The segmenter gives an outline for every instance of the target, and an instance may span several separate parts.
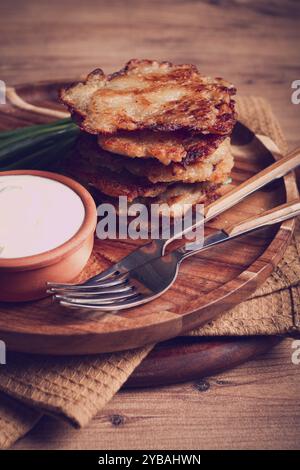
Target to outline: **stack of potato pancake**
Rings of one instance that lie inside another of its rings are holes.
[[[228,180],[233,164],[233,158],[230,149],[230,136],[236,120],[233,96],[235,92],[235,87],[221,78],[213,78],[202,76],[194,65],[174,65],[168,62],[161,62],[146,60],[131,60],[125,67],[116,73],[105,75],[101,69],[96,69],[88,75],[85,81],[74,84],[60,91],[60,97],[82,130],[78,145],[82,165],[78,163],[78,177],[94,185],[104,196],[105,200],[117,201],[119,196],[127,196],[129,202],[136,202],[175,205],[206,203],[217,197],[219,187]]]

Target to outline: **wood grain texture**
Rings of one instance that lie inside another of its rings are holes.
[[[89,426],[81,430],[75,430],[64,424],[49,418],[44,418],[29,435],[15,445],[13,449],[95,449],[99,450],[126,449],[299,449],[300,423],[299,395],[300,387],[299,365],[293,365],[291,361],[292,343],[289,338],[262,357],[231,370],[207,379],[161,388],[119,392]]]
[[[293,221],[286,221],[280,228],[272,226],[226,243],[226,249],[221,245],[195,255],[183,263],[175,283],[167,292],[157,299],[142,306],[114,313],[78,311],[61,307],[48,298],[36,302],[20,303],[0,303],[0,334],[9,349],[31,353],[62,354],[86,354],[131,349],[171,338],[204,324],[244,300],[261,285],[281,259],[292,234]],[[254,193],[241,202],[208,223],[208,230],[225,228],[246,218],[255,216],[280,204],[297,198],[298,194],[293,175],[289,174],[286,178],[275,181],[272,185]],[[260,145],[232,147],[235,163],[232,175],[232,184],[223,187],[226,192],[245,186],[244,182],[253,176],[254,180],[259,179],[257,173],[271,164],[272,156]],[[89,277],[101,271],[112,262],[116,262],[134,249],[137,244],[145,243],[145,240],[100,240],[96,237],[92,257],[85,270],[85,277]],[[63,84],[55,83],[17,87],[18,94],[31,104],[45,105],[53,99],[57,107],[57,90]],[[0,108],[0,128],[6,128],[13,118],[15,127],[21,126],[24,118],[41,122],[44,116],[21,110],[8,104]],[[208,206],[212,208],[222,202],[222,198]],[[58,283],[61,279],[47,279]],[[269,174],[265,171],[263,179]],[[273,173],[276,174],[277,162]]]
[[[72,0],[54,0],[50,3],[45,0],[2,0],[0,7],[1,21],[0,37],[1,51],[0,78],[9,84],[77,76],[99,65],[107,71],[113,71],[131,57],[144,57],[197,63],[205,73],[219,74],[233,81],[243,95],[261,95],[269,100],[282,126],[291,149],[299,143],[299,106],[291,104],[291,81],[300,78],[299,47],[300,32],[299,27],[300,3],[292,0],[203,0],[129,0],[125,2],[114,0]],[[284,448],[299,449],[300,435],[299,397],[300,385],[299,367],[291,364],[291,341],[287,340],[264,357],[198,384],[187,384],[140,392],[125,392],[117,395],[105,410],[85,429],[77,431],[46,417],[37,428],[15,446],[16,449],[74,448],[83,449],[115,449],[134,448],[138,449],[247,448]]]

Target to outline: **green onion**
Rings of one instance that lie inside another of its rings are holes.
[[[8,131],[0,132],[0,171],[29,168],[34,169],[47,169],[56,164],[69,154],[75,143],[80,131],[70,118],[65,118],[49,124],[35,125]]]
[[[58,120],[52,123],[35,125],[18,128],[8,131],[6,131],[0,132],[0,139],[21,134],[31,134],[36,132],[42,130],[46,131],[53,128],[72,124],[74,126],[76,125],[72,122],[71,118],[66,118],[64,119]]]

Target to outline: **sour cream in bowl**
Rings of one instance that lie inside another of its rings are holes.
[[[29,300],[40,298],[46,295],[46,281],[67,282],[72,282],[82,270],[91,253],[93,245],[93,238],[96,222],[96,208],[93,200],[88,191],[75,181],[64,176],[48,172],[19,170],[21,171],[0,172],[0,300],[8,301]]]

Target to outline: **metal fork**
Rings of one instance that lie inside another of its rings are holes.
[[[238,122],[235,127],[232,137],[232,143],[233,147],[247,149],[260,154],[264,152],[277,161],[241,184],[234,189],[211,204],[204,208],[204,219],[195,221],[183,230],[178,230],[175,223],[172,235],[163,233],[161,239],[153,240],[137,249],[106,270],[92,277],[83,283],[77,286],[77,290],[84,290],[90,286],[97,284],[108,287],[107,281],[113,282],[123,274],[141,266],[152,260],[160,257],[164,255],[168,245],[176,239],[197,228],[200,224],[205,223],[233,206],[254,192],[272,181],[285,175],[290,171],[296,168],[300,163],[300,149],[296,149],[285,157],[282,156],[277,146],[269,137],[259,134],[255,134],[242,124]],[[74,285],[52,282],[48,282],[48,293],[58,293],[62,290],[73,290]],[[110,287],[116,286],[110,283]]]
[[[116,276],[114,280],[106,283],[106,285],[93,285],[84,290],[78,290],[75,286],[53,297],[63,306],[77,308],[82,308],[106,311],[116,311],[135,307],[151,301],[160,296],[170,288],[176,280],[181,262],[191,256],[212,246],[237,237],[262,227],[284,221],[300,214],[300,199],[292,202],[284,204],[264,213],[257,217],[253,217],[206,237],[202,246],[189,249],[183,247],[157,259],[151,261],[144,265],[134,269],[129,272]]]

